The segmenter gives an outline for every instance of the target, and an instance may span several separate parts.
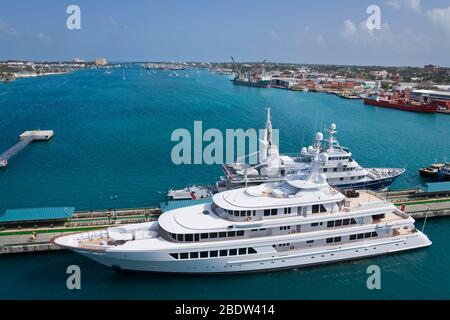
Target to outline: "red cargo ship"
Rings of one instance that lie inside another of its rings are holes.
[[[411,100],[407,97],[399,97],[395,94],[391,96],[378,95],[369,97],[363,100],[365,104],[370,105],[389,108],[407,111],[425,113],[436,113],[438,109],[438,104],[427,101],[420,102]]]

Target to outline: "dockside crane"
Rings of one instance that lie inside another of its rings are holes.
[[[231,57],[231,61],[232,59],[233,64],[238,75],[239,78],[241,76],[241,72],[236,63],[232,55]]]

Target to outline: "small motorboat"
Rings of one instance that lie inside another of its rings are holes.
[[[436,178],[440,169],[444,167],[444,164],[431,164],[431,165],[425,168],[422,168],[418,171],[420,172],[420,176],[424,178]]]

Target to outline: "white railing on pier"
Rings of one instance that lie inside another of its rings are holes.
[[[31,143],[34,139],[31,135],[21,140],[2,154],[0,156],[0,161],[7,161],[17,154],[19,152],[24,149],[27,145]]]

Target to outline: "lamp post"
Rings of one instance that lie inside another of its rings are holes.
[[[117,219],[117,210],[115,202],[118,198],[118,196],[117,195],[113,195],[112,197],[111,195],[111,199],[113,203],[113,206],[114,214],[113,214],[115,222]]]

